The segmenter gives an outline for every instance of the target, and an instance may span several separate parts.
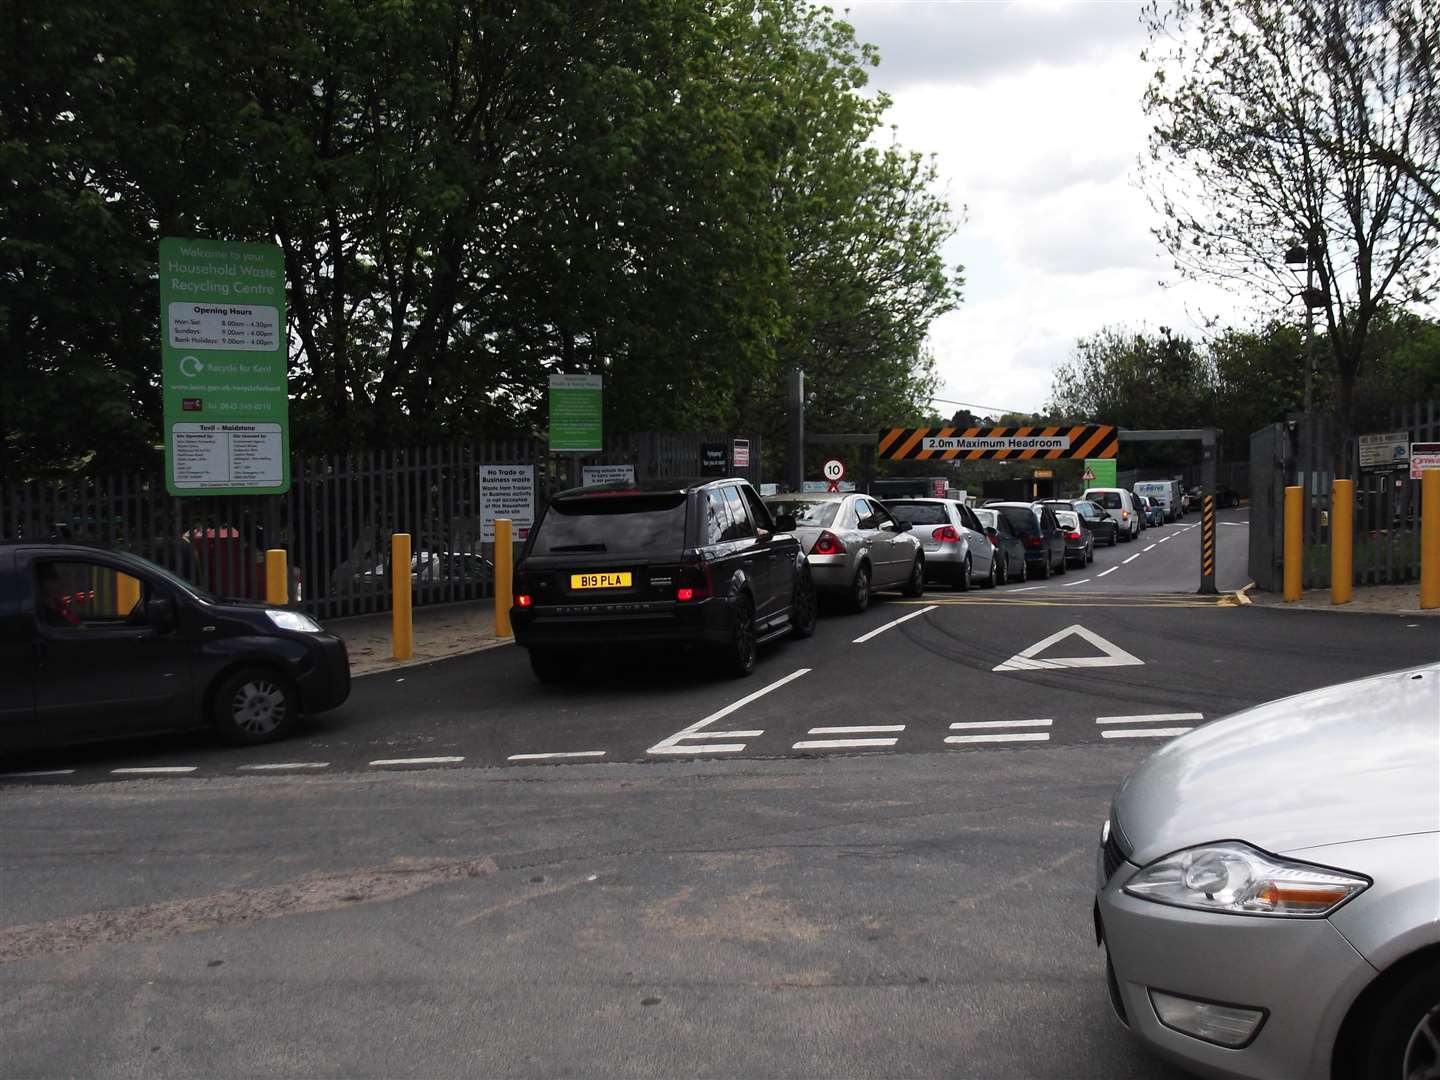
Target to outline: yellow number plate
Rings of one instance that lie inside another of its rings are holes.
[[[571,576],[571,586],[572,590],[591,589],[620,588],[630,587],[632,583],[632,576],[630,572],[615,572],[612,573],[576,574]]]

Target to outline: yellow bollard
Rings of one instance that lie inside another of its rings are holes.
[[[1346,479],[1337,479],[1333,483],[1330,522],[1331,570],[1331,593],[1332,603],[1338,605],[1349,603],[1353,598],[1353,547],[1354,481]]]
[[[1303,573],[1303,526],[1302,521],[1304,490],[1303,486],[1287,486],[1285,490],[1283,543],[1284,547],[1284,601],[1290,602],[1300,601],[1302,595]]]
[[[508,519],[496,519],[495,523],[494,566],[495,632],[497,637],[504,638],[514,636],[509,613],[512,605],[513,575],[512,522]]]
[[[1427,469],[1422,471],[1421,577],[1420,596],[1420,608],[1425,609],[1440,608],[1440,470]]]
[[[393,534],[390,575],[392,588],[392,620],[393,658],[399,660],[410,660],[413,655],[413,629],[411,563],[411,536],[407,534]]]
[[[266,585],[266,604],[282,606],[289,604],[288,569],[288,557],[285,549],[268,549],[265,553]]]
[[[141,595],[141,588],[139,580],[126,574],[117,572],[116,577],[116,614],[123,618],[129,615],[139,602]]]

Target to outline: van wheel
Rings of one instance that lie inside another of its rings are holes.
[[[757,644],[753,603],[748,595],[742,595],[736,603],[730,641],[724,648],[719,657],[721,673],[736,677],[743,677],[750,674],[756,664]]]
[[[284,737],[294,728],[299,716],[299,698],[291,680],[272,669],[258,667],[239,670],[225,678],[216,688],[213,698],[213,722],[221,736],[232,743],[243,745],[260,744]]]
[[[862,613],[868,608],[871,597],[871,582],[869,566],[863,563],[857,570],[852,586],[849,606],[854,613]]]

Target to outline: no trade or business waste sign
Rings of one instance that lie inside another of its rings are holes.
[[[881,434],[877,449],[880,456],[894,460],[980,460],[984,459],[1051,460],[1074,458],[1114,458],[1118,452],[1118,436],[1116,427],[1100,425],[1058,425],[1052,426],[969,428],[946,427],[934,428],[893,428]]]

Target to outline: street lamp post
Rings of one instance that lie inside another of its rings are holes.
[[[1314,367],[1313,344],[1313,310],[1311,303],[1313,287],[1314,264],[1311,247],[1296,244],[1288,249],[1285,258],[1287,267],[1295,268],[1303,265],[1305,269],[1305,287],[1301,294],[1305,304],[1306,330],[1303,405],[1304,414],[1308,417],[1312,409],[1313,401],[1313,373]]]

